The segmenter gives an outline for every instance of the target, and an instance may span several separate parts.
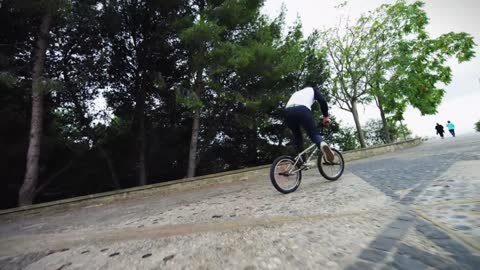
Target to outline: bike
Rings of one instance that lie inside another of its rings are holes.
[[[334,181],[340,178],[344,171],[344,165],[345,167],[344,159],[340,151],[332,148],[331,149],[334,155],[334,159],[331,163],[324,157],[323,153],[319,150],[315,144],[314,143],[296,156],[294,157],[287,155],[283,155],[278,157],[274,160],[270,169],[270,178],[273,185],[278,191],[285,194],[293,192],[300,186],[302,176],[302,172],[311,168],[308,164],[317,152],[319,153],[317,159],[317,166],[321,175],[328,180]],[[302,158],[306,156],[306,161]]]

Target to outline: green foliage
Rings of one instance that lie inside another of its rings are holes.
[[[401,122],[399,123],[395,121],[395,123],[389,124],[389,127],[390,133],[394,141],[401,140],[407,140],[412,138],[412,133],[410,129],[408,129],[407,125],[405,125]]]
[[[16,82],[16,77],[11,74],[7,72],[0,72],[0,84],[6,87],[10,88],[14,86]]]
[[[446,62],[451,57],[455,57],[460,62],[468,61],[474,57],[474,50],[475,44],[472,36],[466,33],[448,33],[435,38],[430,38],[426,30],[428,23],[427,13],[423,9],[423,2],[415,2],[410,4],[402,0],[390,5],[383,5],[374,12],[362,18],[370,26],[368,49],[371,53],[370,57],[374,63],[374,68],[369,79],[371,88],[370,95],[375,96],[381,96],[384,101],[381,105],[386,113],[394,115],[400,121],[408,103],[424,114],[435,114],[445,92],[438,84],[447,85],[451,80],[451,71]]]
[[[476,122],[475,125],[475,130],[478,132],[480,132],[480,120]]]
[[[363,130],[365,134],[366,141],[368,146],[380,145],[385,143],[385,136],[381,120],[373,120],[373,119],[367,121]]]
[[[175,94],[176,102],[184,107],[193,110],[197,110],[202,108],[203,107],[203,103],[202,102],[196,94],[192,92],[187,90],[188,91],[176,91],[176,96]]]
[[[348,126],[342,127],[342,123],[336,120],[334,116],[330,117],[331,122],[328,128],[324,129],[325,141],[326,139],[329,144],[333,145],[340,150],[343,151],[356,150],[359,146],[354,128]]]
[[[379,145],[383,144],[388,143],[385,132],[383,128],[383,124],[381,120],[373,119],[367,121],[363,130],[365,134],[366,141],[369,146]],[[392,118],[387,120],[388,124],[388,130],[392,141],[402,140],[410,138],[412,134],[408,127],[402,124]]]
[[[428,17],[423,8],[424,3],[419,1],[408,3],[404,0],[399,0],[391,4],[384,4],[377,9],[359,18],[353,26],[346,25],[343,32],[337,29],[330,30],[332,38],[329,42],[329,54],[333,64],[332,90],[335,102],[343,109],[351,112],[358,123],[358,117],[355,113],[355,105],[359,103],[368,103],[375,101],[381,112],[397,121],[401,121],[408,104],[417,109],[423,114],[435,114],[443,98],[445,91],[442,87],[449,84],[452,78],[451,70],[447,63],[448,59],[454,57],[460,62],[468,61],[474,57],[475,53],[474,49],[476,45],[472,36],[466,33],[447,33],[432,39],[425,30],[428,25]],[[381,124],[385,128],[389,125],[385,122]],[[364,134],[359,130],[359,134]]]
[[[340,150],[345,151],[354,150],[359,148],[359,146],[356,134],[354,128],[350,127],[345,127],[347,128],[342,128],[335,137],[334,142],[334,143],[339,145],[340,149]]]
[[[43,93],[44,94],[51,92],[55,92],[62,91],[63,87],[63,85],[61,82],[52,80],[45,80],[43,81],[37,82],[37,83],[33,85],[34,91],[38,91]]]

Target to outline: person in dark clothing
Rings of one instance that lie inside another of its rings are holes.
[[[316,101],[319,102],[323,117],[323,124],[327,126],[330,122],[328,111],[328,106],[324,98],[317,87],[306,87],[296,92],[292,95],[287,103],[285,111],[286,121],[287,126],[292,130],[294,137],[294,142],[298,152],[303,152],[303,137],[301,132],[301,128],[304,128],[310,138],[324,154],[327,160],[331,162],[334,160],[334,154],[328,145],[324,142],[322,137],[317,130],[313,115],[311,108],[312,104]]]
[[[436,131],[436,134],[439,135],[440,135],[440,136],[443,140],[444,136],[444,127],[438,123],[437,123],[435,127]]]

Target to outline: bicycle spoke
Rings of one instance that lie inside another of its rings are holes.
[[[335,180],[339,178],[343,172],[344,165],[343,160],[340,153],[335,150],[334,153],[334,160],[331,162],[327,161],[325,156],[322,156],[318,163],[319,169],[322,175],[329,180]]]
[[[299,179],[298,170],[295,169],[295,161],[290,159],[285,159],[277,162],[277,164],[274,169],[275,181],[279,188],[286,191],[290,190],[297,187],[299,183]]]

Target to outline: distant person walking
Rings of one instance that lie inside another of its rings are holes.
[[[438,136],[439,134],[441,138],[444,139],[444,127],[438,123],[437,123],[435,127],[436,131],[436,133]]]
[[[455,137],[455,125],[449,121],[447,121],[447,127],[452,136]]]

